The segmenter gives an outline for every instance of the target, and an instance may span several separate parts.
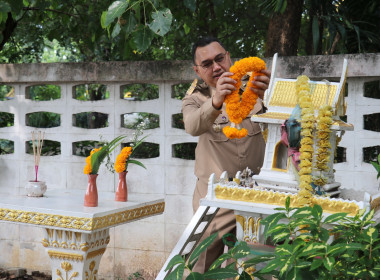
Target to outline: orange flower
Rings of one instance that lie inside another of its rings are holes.
[[[248,57],[238,61],[231,67],[229,71],[235,74],[230,77],[237,82],[235,86],[237,89],[230,94],[226,96],[225,100],[227,113],[231,122],[237,125],[241,123],[248,115],[253,108],[256,103],[258,96],[256,93],[251,90],[252,85],[251,84],[255,76],[264,75],[259,71],[266,69],[265,62],[259,58],[255,57]],[[225,127],[223,131],[227,137],[231,139],[244,137],[247,135],[247,131],[244,129],[240,130],[234,127]],[[253,72],[243,93],[240,99],[239,90],[241,86],[241,78],[250,71]]]
[[[120,153],[117,157],[115,163],[115,171],[118,173],[124,172],[126,169],[126,162],[128,158],[132,152],[132,147],[124,147]]]
[[[91,151],[89,156],[86,159],[86,166],[84,168],[84,174],[91,174],[92,172],[91,160],[91,156],[96,152],[100,150],[101,150],[102,147],[98,148],[96,148]]]

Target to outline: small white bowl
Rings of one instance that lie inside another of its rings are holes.
[[[27,196],[32,197],[42,197],[45,192],[46,192],[47,188],[46,183],[43,181],[28,181],[28,182],[25,188],[27,193]]]

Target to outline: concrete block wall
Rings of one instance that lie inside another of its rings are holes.
[[[33,156],[25,153],[25,142],[31,139],[31,131],[38,130],[25,125],[25,115],[32,112],[45,111],[61,114],[61,126],[53,128],[37,129],[46,132],[45,139],[61,142],[61,155],[42,157],[40,163],[39,177],[47,182],[48,188],[69,189],[73,188],[85,190],[87,185],[87,177],[83,174],[84,158],[72,155],[72,142],[85,140],[100,140],[99,135],[108,141],[121,134],[132,134],[132,130],[121,127],[121,114],[136,112],[148,112],[160,115],[160,127],[146,131],[150,136],[145,140],[159,145],[160,157],[142,160],[148,170],[131,165],[127,177],[129,192],[164,195],[166,203],[165,214],[111,229],[111,239],[100,266],[99,277],[109,279],[124,278],[137,271],[153,276],[158,272],[192,216],[192,195],[196,179],[193,173],[194,161],[180,159],[172,157],[172,144],[196,142],[197,138],[189,136],[181,129],[172,128],[172,115],[181,112],[181,101],[171,98],[172,85],[191,82],[195,78],[190,61],[158,61],[152,62],[55,63],[49,64],[0,64],[0,84],[13,85],[16,94],[14,100],[0,101],[0,112],[14,113],[14,126],[0,129],[0,139],[14,140],[15,150],[13,154],[0,156],[0,195],[23,194],[26,181],[33,177],[34,167]],[[344,196],[362,200],[363,190],[375,194],[379,185],[372,165],[362,162],[362,148],[380,145],[380,133],[363,130],[363,114],[380,112],[380,100],[363,97],[363,86],[365,82],[380,79],[380,53],[359,55],[298,57],[280,57],[278,61],[278,77],[293,78],[304,73],[314,80],[329,79],[340,79],[343,57],[348,59],[348,77],[347,120],[355,125],[355,131],[346,133],[340,145],[346,148],[347,162],[335,165],[337,181],[343,182]],[[10,225],[0,222],[0,267],[22,267],[32,270],[49,271],[49,260],[41,243],[42,229],[31,226]],[[120,86],[131,83],[151,83],[159,85],[159,99],[135,102],[120,99]],[[106,84],[111,98],[101,101],[79,101],[72,98],[73,86],[85,83],[95,83]],[[76,113],[94,111],[108,114],[108,127],[96,129],[83,129],[72,126],[72,115]],[[61,86],[61,98],[53,101],[32,101],[25,98],[25,90],[29,85],[53,84]],[[97,182],[99,191],[114,191],[117,183],[117,175],[111,174],[102,165]],[[271,59],[266,59],[267,64],[270,69]]]

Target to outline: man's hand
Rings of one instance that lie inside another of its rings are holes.
[[[229,77],[233,75],[233,73],[229,72],[224,72],[220,77],[217,82],[216,87],[216,92],[214,96],[212,98],[212,104],[215,109],[219,109],[222,107],[224,100],[226,96],[230,94],[237,88],[234,86],[237,82],[233,79]]]
[[[257,87],[258,88],[255,88],[251,87],[251,88],[254,92],[258,94],[259,98],[263,99],[265,90],[268,89],[271,75],[271,72],[268,70],[259,71],[265,75],[255,76],[253,81],[251,83]]]

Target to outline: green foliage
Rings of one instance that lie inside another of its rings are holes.
[[[130,84],[122,86],[122,94],[121,98],[124,99],[136,101],[142,101],[151,100],[159,98],[159,90],[158,85],[152,84]]]
[[[61,143],[57,141],[47,140],[45,139],[43,143],[42,149],[41,152],[41,156],[51,156],[60,155],[61,153]],[[29,154],[33,155],[33,145],[32,141],[27,141],[26,146],[26,153]]]
[[[78,100],[85,101],[89,101],[104,100],[109,98],[110,94],[108,90],[106,85],[98,84],[81,84],[83,85],[79,85],[75,86],[74,94],[73,98]]]
[[[137,52],[144,52],[149,48],[155,35],[164,36],[170,29],[172,21],[172,15],[170,9],[166,8],[159,8],[159,1],[139,0],[132,0],[128,1],[115,1],[109,6],[107,11],[103,13],[101,19],[102,27],[107,30],[109,35],[112,27],[111,37],[114,38],[120,34],[127,41],[129,37],[133,37],[134,46],[132,46]],[[117,20],[113,26],[112,23]],[[152,19],[150,21],[149,14]]]
[[[14,94],[14,88],[12,86],[6,85],[0,85],[0,101],[4,101],[10,99],[12,99]]]
[[[195,160],[195,149],[197,145],[197,143],[177,143],[179,144],[174,144],[172,145],[173,149],[173,157],[178,158],[189,160]]]
[[[293,208],[286,206],[281,212],[270,215],[261,222],[265,227],[265,236],[277,243],[273,259],[259,272],[275,275],[280,279],[303,279],[306,275],[310,279],[371,279],[378,278],[380,270],[378,263],[380,259],[380,251],[375,249],[380,246],[380,240],[378,236],[379,225],[373,226],[374,222],[372,220],[375,211],[366,212],[362,210],[355,216],[349,216],[345,213],[332,214],[324,218],[322,214],[322,208],[318,205],[311,207]],[[279,223],[280,219],[284,222]]]
[[[372,166],[373,165],[377,172],[377,179],[379,179],[380,175],[380,153],[377,158],[377,162],[371,162]]]
[[[92,154],[91,159],[91,174],[97,174],[101,164],[107,156],[108,155],[115,149],[126,136],[122,135],[117,137],[110,142],[105,144],[101,149]]]
[[[14,142],[6,139],[0,139],[0,155],[9,154],[15,153],[14,152]]]
[[[27,98],[37,101],[47,101],[51,100],[58,99],[61,97],[61,90],[59,86],[53,85],[38,85],[36,86],[31,86],[27,88],[26,92]]]
[[[380,275],[380,240],[379,236],[380,224],[374,225],[373,221],[374,211],[361,210],[354,216],[349,216],[345,213],[337,213],[326,216],[322,215],[322,208],[318,205],[311,207],[294,208],[290,207],[290,198],[288,197],[284,208],[277,208],[278,212],[267,217],[261,222],[265,226],[264,235],[275,243],[276,247],[273,253],[259,254],[255,248],[251,249],[245,242],[238,242],[228,252],[221,255],[210,267],[208,271],[203,274],[197,274],[191,271],[200,253],[204,251],[215,238],[216,233],[204,240],[193,252],[189,259],[188,263],[179,255],[172,258],[165,271],[173,269],[165,279],[181,279],[184,269],[190,270],[190,276],[186,279],[223,279],[237,276],[241,279],[248,279],[252,276],[262,279],[266,275],[271,275],[280,280],[293,279],[378,279]],[[219,267],[225,260],[230,260],[234,263],[224,268]],[[263,264],[261,269],[256,265]]]
[[[33,113],[27,114],[27,120],[26,122],[28,126],[39,128],[48,128],[60,126],[60,114],[48,112],[37,112]]]
[[[14,125],[14,115],[10,113],[2,112],[0,112],[0,128],[3,127],[9,127]]]

